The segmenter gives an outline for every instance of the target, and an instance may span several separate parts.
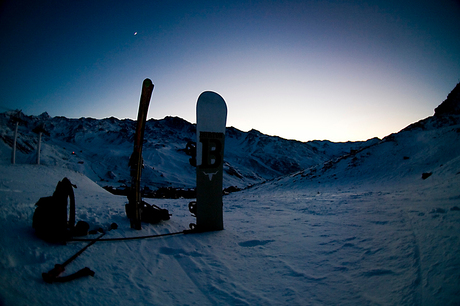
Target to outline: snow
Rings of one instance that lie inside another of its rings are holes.
[[[183,231],[193,219],[187,211],[188,200],[155,200],[156,204],[169,210],[173,215],[171,220],[155,225],[144,224],[141,231],[131,230],[123,209],[125,198],[110,194],[83,175],[62,168],[31,165],[1,165],[0,193],[2,198],[0,215],[1,301],[3,305],[109,305],[132,304],[157,305],[276,305],[280,304],[303,305],[377,305],[381,304],[426,305],[458,304],[460,300],[458,281],[460,274],[459,250],[460,211],[450,209],[459,206],[458,174],[446,181],[418,180],[412,184],[374,185],[339,184],[321,187],[317,182],[302,189],[280,188],[274,191],[247,190],[224,197],[224,231],[140,240],[96,243],[67,267],[66,275],[87,266],[96,272],[95,276],[60,284],[47,284],[41,278],[41,273],[64,261],[84,246],[86,242],[72,242],[65,245],[51,245],[35,237],[31,225],[34,204],[40,197],[52,194],[56,183],[65,176],[76,184],[77,220],[86,220],[94,228],[116,222],[120,227],[107,233],[108,238]]]
[[[71,242],[66,245],[49,244],[36,237],[31,226],[35,203],[42,197],[51,195],[58,181],[67,176],[78,187],[75,191],[77,220],[87,221],[92,228],[107,227],[115,221],[120,227],[107,233],[107,237],[122,237],[179,232],[195,221],[188,211],[188,199],[146,199],[169,210],[172,218],[156,225],[144,224],[141,231],[131,230],[124,212],[125,197],[111,195],[88,177],[63,165],[31,165],[24,162],[14,165],[7,164],[9,156],[3,156],[0,165],[0,305],[359,305],[460,305],[460,293],[460,115],[447,115],[440,117],[430,117],[384,139],[314,166],[255,185],[251,188],[224,196],[224,231],[127,241],[97,242],[66,267],[65,276],[87,266],[96,272],[95,276],[64,283],[46,284],[40,275],[67,259],[84,246],[87,242]],[[57,151],[49,150],[45,158],[59,160]],[[1,154],[8,153],[7,146],[2,143]],[[422,179],[422,173],[432,173],[428,178]],[[91,167],[89,161],[81,166]],[[238,171],[244,171],[239,162]]]

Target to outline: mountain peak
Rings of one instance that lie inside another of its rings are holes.
[[[37,117],[41,120],[46,120],[51,118],[49,114],[47,113],[49,112],[44,112]]]
[[[454,89],[448,94],[447,99],[442,102],[436,109],[435,107],[435,116],[452,115],[456,114],[459,115],[460,113],[460,83],[458,83]]]

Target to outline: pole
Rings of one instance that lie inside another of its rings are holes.
[[[13,145],[12,158],[12,164],[15,164],[16,152],[17,135],[19,122],[17,121],[16,123],[14,137]]]
[[[41,146],[41,142],[42,132],[39,132],[38,148],[37,153],[37,165],[40,165],[40,156]]]

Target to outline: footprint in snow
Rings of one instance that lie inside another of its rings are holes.
[[[179,248],[178,249],[167,247],[161,247],[159,250],[161,254],[167,255],[178,256],[183,256],[200,257],[201,255],[199,252],[195,251],[193,251],[189,252]]]
[[[243,247],[253,247],[258,246],[265,245],[274,241],[275,240],[250,240],[248,241],[240,242],[239,245]]]

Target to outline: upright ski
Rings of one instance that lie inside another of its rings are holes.
[[[143,82],[137,121],[137,125],[134,143],[134,149],[129,161],[131,180],[131,188],[127,198],[129,202],[126,206],[126,212],[130,220],[131,228],[141,230],[141,205],[142,201],[140,184],[142,168],[143,167],[142,150],[146,120],[149,105],[154,86],[151,80],[147,78]]]
[[[197,201],[189,208],[196,216],[196,231],[208,231],[223,230],[223,207],[222,199],[223,171],[225,132],[227,113],[227,107],[223,98],[215,92],[206,91],[199,96],[196,107],[197,132],[196,153],[196,185]]]

